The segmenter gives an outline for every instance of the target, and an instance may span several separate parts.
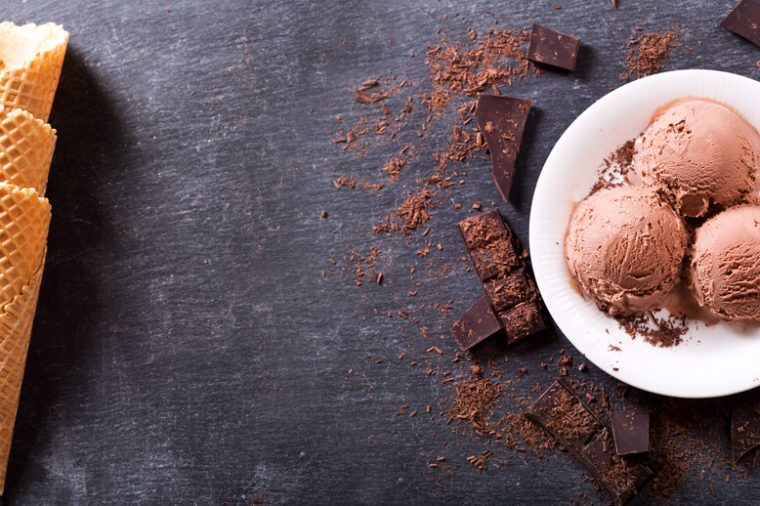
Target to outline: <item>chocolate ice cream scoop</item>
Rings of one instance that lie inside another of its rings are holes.
[[[678,282],[687,243],[687,233],[682,220],[656,192],[646,188],[621,186],[597,191],[580,203],[572,216],[565,243],[565,254],[568,267],[583,292],[594,300],[601,309],[611,314],[634,314],[661,306],[665,296]]]
[[[760,147],[760,137],[755,129],[736,112],[716,102],[705,99],[689,99],[677,103],[657,116],[636,142],[633,160],[634,171],[638,174],[645,185],[658,189],[682,215],[690,217],[702,217],[714,207],[724,208],[745,202],[755,188],[757,178]]]
[[[690,269],[690,281],[695,298],[699,304],[724,321],[740,320],[747,321],[760,321],[760,206],[752,205],[745,205],[728,209],[705,222],[696,232],[691,254]]]

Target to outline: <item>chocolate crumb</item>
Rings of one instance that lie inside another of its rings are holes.
[[[621,327],[633,338],[639,336],[643,337],[645,341],[655,346],[667,348],[679,345],[683,341],[683,337],[688,331],[688,322],[686,317],[678,317],[673,315],[669,315],[665,317],[657,317],[653,312],[648,312],[642,315],[626,316],[617,316],[616,319]]]
[[[626,47],[627,51],[626,62],[626,73],[621,77],[626,81],[632,78],[637,78],[650,75],[661,71],[664,63],[676,43],[676,36],[675,32],[669,31],[661,33],[647,33],[640,35],[630,36],[629,41]]]
[[[488,422],[495,402],[504,392],[504,385],[482,377],[482,369],[478,366],[473,366],[471,376],[454,383],[456,394],[455,400],[450,413],[454,418],[469,424],[476,434],[483,436],[496,434],[496,429]]]
[[[603,164],[599,172],[598,178],[590,193],[593,193],[600,189],[624,184],[628,175],[632,168],[632,160],[634,152],[635,139],[630,139],[610,154],[603,160]]]

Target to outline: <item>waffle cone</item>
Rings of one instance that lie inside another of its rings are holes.
[[[51,212],[47,199],[41,198],[35,190],[0,182],[0,308],[15,298],[29,282],[39,267],[44,253]]]
[[[0,107],[0,181],[10,183],[20,187],[34,188],[40,195],[44,195],[50,166],[56,141],[56,131],[47,124],[40,120],[35,118],[29,113],[20,109],[4,110]]]
[[[3,491],[25,364],[43,269],[47,236],[51,213],[49,202],[43,197],[57,134],[47,123],[60,76],[69,36],[63,28],[54,24],[18,26],[4,21],[0,26],[0,495]]]
[[[41,263],[29,282],[14,299],[0,310],[0,495],[3,494],[15,420],[18,408],[25,365],[39,292],[44,264],[44,253]]]
[[[33,189],[20,187],[6,183],[0,183],[0,495],[4,486],[8,460],[28,348],[44,263],[46,239],[51,215],[50,204]]]
[[[2,22],[0,26],[0,103],[8,109],[19,108],[27,111],[37,118],[47,122],[60,76],[69,35],[61,26],[51,23],[42,25],[28,24],[20,26],[10,22]]]

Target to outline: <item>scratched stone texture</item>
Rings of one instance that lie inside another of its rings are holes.
[[[513,456],[511,466],[479,473],[464,457],[488,447],[480,437],[456,434],[444,415],[452,388],[396,357],[401,351],[418,358],[432,344],[444,351],[439,363],[448,362],[455,349],[446,328],[482,292],[466,264],[454,223],[472,213],[471,202],[497,203],[524,242],[537,174],[555,141],[575,117],[598,98],[621,84],[626,39],[636,28],[677,30],[680,43],[665,69],[703,67],[760,77],[760,50],[717,27],[735,0],[693,1],[620,0],[617,11],[605,0],[583,1],[323,0],[50,1],[6,0],[0,4],[0,17],[20,22],[58,21],[72,33],[51,122],[60,134],[48,188],[53,214],[46,268],[22,394],[4,501],[10,504],[286,504],[568,504],[581,497],[598,501],[585,471],[562,451],[543,458]],[[534,100],[511,204],[502,203],[488,175],[488,159],[477,158],[467,168],[467,180],[432,217],[430,240],[445,247],[422,260],[403,239],[375,237],[369,229],[414,189],[414,175],[429,173],[432,153],[446,144],[445,120],[424,139],[401,181],[376,194],[332,188],[338,174],[378,181],[378,169],[399,146],[375,146],[362,158],[333,144],[337,114],[354,121],[364,111],[347,90],[370,78],[391,73],[419,84],[426,78],[425,49],[442,27],[454,38],[494,25],[488,11],[503,19],[501,26],[526,29],[534,21],[581,36],[584,44],[576,74],[546,72],[503,91]],[[724,483],[726,465],[695,467],[670,504],[756,504],[760,493],[757,475]],[[515,387],[528,396],[533,381],[547,385],[557,370],[541,371],[537,362],[563,349],[583,360],[560,334],[535,348],[499,355],[497,367],[509,378],[525,366],[531,378]],[[378,245],[384,282],[355,287],[347,252],[366,250]],[[426,340],[414,324],[373,316],[373,310],[415,310],[420,304],[453,301],[448,316],[432,310],[420,316],[431,329]],[[458,469],[451,474],[429,469],[428,462],[438,454]],[[412,409],[432,405],[432,416],[394,416],[404,403]],[[585,377],[610,389],[615,383],[592,365]],[[450,268],[439,272],[426,268],[427,260]],[[510,451],[492,445],[500,458],[510,459]],[[715,442],[727,452],[727,433]],[[416,287],[407,270],[417,265]]]

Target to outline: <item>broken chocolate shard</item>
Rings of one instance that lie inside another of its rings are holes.
[[[512,344],[546,329],[541,299],[534,280],[528,266],[527,252],[521,249],[514,234],[496,208],[484,213],[470,217],[459,223],[459,228],[473,263],[498,318],[504,328],[508,344]]]
[[[504,328],[508,344],[514,344],[528,337],[538,333],[546,329],[546,323],[543,317],[541,303],[537,300],[530,300],[498,312],[497,314]],[[535,299],[539,298],[537,292],[535,292]]]
[[[531,284],[523,268],[519,268],[505,276],[501,276],[484,282],[484,287],[496,311],[501,311],[533,297],[537,291]]]
[[[627,458],[616,454],[611,435],[608,428],[604,428],[584,448],[584,456],[589,461],[587,466],[596,480],[608,493],[613,499],[613,504],[620,505],[625,504],[630,501],[658,470],[660,466],[646,456],[632,457]]]
[[[515,162],[520,149],[527,119],[532,104],[531,100],[505,96],[481,95],[478,100],[477,109],[475,115],[480,128],[484,134],[492,160],[492,175],[497,188],[504,199],[509,201],[509,195],[515,171]]]
[[[621,505],[631,500],[653,475],[659,467],[655,461],[644,455],[627,459],[616,454],[610,431],[577,393],[563,379],[558,379],[530,406],[525,416],[543,429],[553,437],[587,467],[597,483],[611,496],[614,504]]]
[[[534,24],[532,28],[527,58],[532,61],[571,71],[575,71],[580,45],[580,38],[555,31],[539,25]]]
[[[569,386],[564,380],[558,379],[531,404],[525,416],[532,421],[536,423],[558,440],[566,449],[582,448],[592,437],[596,433],[603,429],[603,425],[601,421],[585,403]]]
[[[463,350],[467,350],[487,339],[503,329],[491,306],[490,300],[487,296],[483,296],[474,303],[465,313],[462,318],[456,321],[452,326],[452,334],[455,340]]]
[[[469,217],[459,223],[459,228],[468,249],[472,249],[481,248],[498,241],[508,240],[510,236],[497,207],[486,212]]]
[[[474,250],[469,253],[474,266],[480,277],[481,281],[485,281],[510,272],[520,266],[520,260],[510,241],[501,241],[487,246],[483,248]]]
[[[756,45],[760,47],[760,3],[756,0],[742,0],[730,14],[725,18],[721,24],[722,27],[746,39]]]
[[[521,261],[515,248],[511,233],[501,216],[497,207],[487,212],[467,218],[459,223],[459,228],[466,245],[474,266],[480,277],[481,281],[485,281],[501,274],[506,274],[518,266]]]
[[[741,459],[752,451],[760,446],[760,404],[754,406],[744,403],[736,406],[733,410],[731,424],[732,455],[734,462],[738,463]]]
[[[612,413],[610,417],[612,432],[614,440],[616,453],[624,456],[645,453],[649,452],[649,427],[650,413],[646,410],[640,407]]]

